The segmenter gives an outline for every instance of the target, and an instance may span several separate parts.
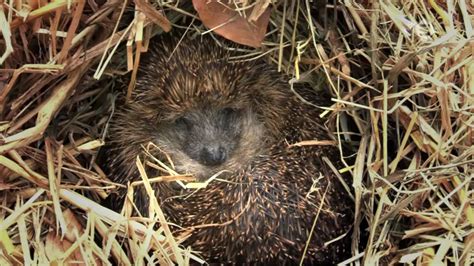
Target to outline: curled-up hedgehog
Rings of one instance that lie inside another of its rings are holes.
[[[303,258],[306,264],[336,263],[344,260],[350,253],[349,233],[353,217],[351,201],[347,191],[322,157],[327,157],[336,167],[340,167],[338,148],[331,146],[289,145],[306,140],[328,140],[329,137],[315,108],[302,102],[291,89],[286,77],[277,71],[275,67],[261,60],[232,62],[229,58],[235,53],[221,47],[211,38],[177,40],[171,36],[153,40],[141,63],[135,89],[129,102],[117,111],[109,132],[110,139],[107,166],[111,180],[124,184],[141,179],[135,163],[137,156],[145,156],[144,148],[152,141],[159,149],[151,154],[163,162],[172,161],[176,172],[183,174],[192,174],[197,180],[204,181],[220,172],[219,179],[212,180],[204,189],[185,189],[172,182],[160,182],[153,184],[156,196],[169,222],[181,226],[173,231],[177,234],[189,228],[191,235],[183,244],[199,252],[208,262],[229,263],[296,263]],[[143,215],[147,213],[148,197],[144,189],[137,189],[134,202]],[[319,104],[327,102],[325,98],[305,88],[297,88],[299,96]],[[147,172],[148,176],[170,175],[155,169]]]

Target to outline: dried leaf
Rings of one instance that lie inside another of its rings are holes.
[[[79,249],[74,250],[74,252],[70,256],[66,258],[64,257],[65,253],[72,245],[72,243],[66,239],[61,240],[60,236],[56,235],[55,232],[51,232],[46,236],[45,247],[45,251],[48,258],[51,262],[64,262],[83,261],[81,254]]]
[[[246,17],[250,16],[250,10],[242,11],[247,15],[244,17],[231,6],[226,6],[223,2],[204,0],[193,0],[194,7],[198,13],[201,20],[206,26],[225,38],[240,44],[242,44],[254,47],[260,47],[265,36],[270,15],[270,8],[268,8],[254,21],[249,21]]]

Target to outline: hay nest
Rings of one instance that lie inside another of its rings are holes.
[[[338,171],[351,173],[355,213],[352,258],[343,263],[360,262],[368,264],[395,262],[438,265],[443,264],[469,265],[473,263],[474,229],[473,195],[474,161],[474,111],[473,6],[466,1],[339,1],[258,1],[235,1],[241,10],[263,10],[268,4],[271,8],[269,25],[262,47],[248,50],[239,60],[265,57],[291,76],[295,82],[309,82],[312,86],[325,89],[332,95],[333,105],[326,107],[322,115],[328,117],[341,148],[341,159],[347,167]],[[96,161],[97,151],[103,144],[114,108],[114,99],[118,85],[124,82],[132,90],[139,60],[151,36],[175,28],[183,28],[194,34],[213,34],[202,25],[190,1],[117,1],[84,0],[20,1],[0,1],[0,163],[0,264],[41,264],[49,262],[84,262],[92,264],[108,264],[112,262],[128,265],[147,262],[188,264],[193,261],[203,262],[191,248],[180,245],[183,236],[172,236],[161,212],[156,210],[156,219],[130,217],[125,213],[119,214],[97,204],[118,186],[108,180]]]

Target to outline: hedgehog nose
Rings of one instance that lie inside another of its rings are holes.
[[[210,166],[213,166],[218,165],[224,162],[227,158],[227,153],[225,148],[220,146],[216,146],[218,147],[204,147],[201,152],[201,157],[203,164]]]

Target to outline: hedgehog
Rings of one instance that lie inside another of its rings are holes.
[[[142,58],[134,91],[130,100],[117,111],[110,128],[106,167],[112,180],[123,185],[141,179],[135,163],[137,156],[152,156],[164,162],[171,161],[175,171],[181,174],[191,174],[200,182],[218,174],[218,178],[208,182],[206,187],[198,189],[186,189],[173,182],[158,182],[153,184],[154,191],[168,222],[179,226],[173,227],[174,235],[189,230],[190,235],[183,244],[198,252],[207,262],[220,263],[292,264],[302,261],[309,265],[341,262],[350,255],[350,233],[353,215],[349,193],[323,157],[328,158],[336,168],[341,166],[338,147],[327,145],[290,145],[306,140],[326,140],[330,138],[317,109],[301,101],[300,97],[317,104],[328,102],[326,97],[303,86],[297,86],[292,90],[285,76],[272,65],[261,59],[246,61],[231,60],[237,54],[235,45],[225,48],[210,37],[188,38],[178,41],[178,37],[162,35],[151,40],[148,52]],[[147,193],[140,187],[134,194],[135,204],[142,215],[146,214],[149,205]],[[169,175],[161,169],[147,169],[148,176]],[[126,193],[118,191],[111,202],[120,202]],[[144,152],[148,143],[154,143],[160,150]]]

